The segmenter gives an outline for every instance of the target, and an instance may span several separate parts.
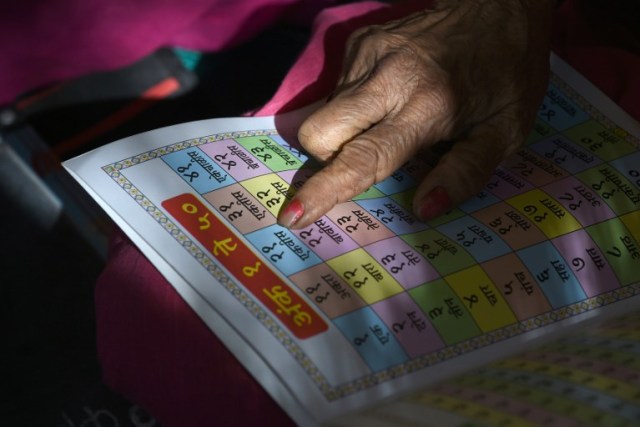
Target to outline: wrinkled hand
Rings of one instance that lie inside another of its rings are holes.
[[[348,41],[344,70],[332,99],[308,118],[301,126],[298,136],[303,148],[327,165],[307,181],[280,215],[279,224],[293,228],[302,228],[313,222],[338,203],[346,201],[387,177],[422,149],[441,141],[453,141],[452,147],[426,175],[418,188],[413,201],[414,213],[423,220],[433,218],[477,193],[488,180],[497,164],[522,144],[530,130],[548,81],[550,25],[554,2],[546,0],[441,0],[435,8],[384,25],[365,28],[354,33]]]

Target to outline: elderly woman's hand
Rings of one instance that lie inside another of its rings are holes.
[[[387,177],[419,151],[440,141],[452,141],[452,147],[427,174],[418,188],[413,202],[415,215],[425,220],[436,216],[477,193],[487,181],[497,164],[522,143],[529,132],[548,81],[550,23],[555,2],[547,0],[441,0],[435,8],[384,25],[365,28],[353,34],[348,41],[344,70],[333,97],[302,124],[298,135],[303,148],[327,165],[307,181],[280,215],[279,223],[285,227],[302,228],[314,221],[338,203],[346,201]]]

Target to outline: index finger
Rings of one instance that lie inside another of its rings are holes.
[[[303,228],[316,220],[337,204],[347,201],[368,189],[369,187],[385,178],[402,165],[414,153],[417,143],[410,138],[404,138],[403,133],[394,128],[393,125],[383,122],[365,132],[343,146],[336,156],[322,169],[306,181],[291,201],[279,215],[278,224],[290,228]]]
[[[390,112],[389,97],[384,94],[371,82],[366,81],[361,86],[344,89],[324,105],[309,116],[302,124],[298,132],[298,140],[308,153],[322,161],[326,161],[333,157],[341,148],[346,143],[350,141],[384,119]]]

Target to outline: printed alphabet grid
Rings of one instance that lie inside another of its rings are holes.
[[[276,224],[277,214],[318,166],[315,162],[271,129],[222,133],[177,142],[105,165],[102,169],[217,280],[211,286],[223,286],[286,348],[329,402],[361,390],[582,313],[637,295],[640,289],[640,153],[638,139],[589,103],[558,76],[553,75],[527,144],[500,165],[482,191],[473,198],[430,223],[419,223],[410,212],[413,192],[427,168],[425,162],[415,159],[353,200],[340,205],[303,230],[290,231]],[[367,375],[334,385],[299,344],[327,332],[336,328],[368,367]],[[123,172],[149,161],[161,162],[168,171],[189,185],[192,191],[158,201],[149,199]]]

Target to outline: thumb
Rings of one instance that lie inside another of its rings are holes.
[[[438,162],[435,166],[425,177],[419,186],[413,200],[413,206],[414,214],[423,221],[429,220],[443,214],[455,206],[477,194],[489,180],[495,169],[510,151],[510,147],[516,146],[502,134],[496,132],[495,127],[485,124],[476,126],[465,138],[455,142],[452,147]]]

